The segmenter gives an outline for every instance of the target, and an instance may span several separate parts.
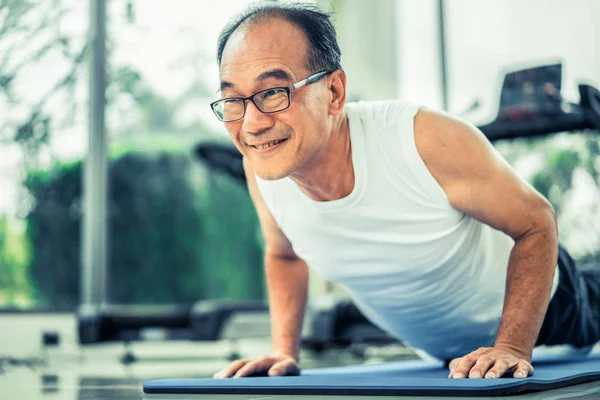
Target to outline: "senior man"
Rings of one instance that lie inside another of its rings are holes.
[[[535,345],[569,344],[584,351],[599,339],[599,275],[580,273],[564,248],[559,246],[555,212],[547,200],[515,173],[476,127],[452,115],[406,102],[393,101],[346,103],[346,80],[335,30],[327,14],[308,4],[257,3],[235,18],[223,29],[218,44],[221,98],[210,105],[243,156],[248,185],[265,239],[265,269],[272,325],[272,354],[253,359],[236,360],[214,377],[240,377],[264,372],[270,376],[298,374],[300,333],[306,305],[309,269],[344,287],[362,313],[375,324],[415,348],[448,362],[451,378],[496,378],[507,375],[524,378],[534,373],[530,358]]]

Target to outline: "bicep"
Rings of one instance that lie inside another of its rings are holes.
[[[255,175],[250,165],[244,160],[244,167],[248,189],[257,213],[260,225],[266,244],[265,250],[268,254],[296,258],[292,245],[278,225],[263,199],[258,188]]]
[[[550,203],[527,182],[517,174],[495,149],[479,129],[468,123],[450,115],[423,108],[415,118],[415,140],[419,153],[430,172],[445,192],[451,205],[455,208],[507,234],[515,239],[538,227],[554,224],[554,212]]]

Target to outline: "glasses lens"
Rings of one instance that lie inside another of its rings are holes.
[[[224,99],[217,102],[213,105],[213,110],[219,119],[226,122],[229,121],[233,121],[242,118],[244,111],[244,102],[239,99]]]
[[[275,88],[266,90],[255,95],[254,100],[258,107],[264,112],[274,112],[282,110],[289,106],[289,98],[288,94],[286,90],[281,88]]]

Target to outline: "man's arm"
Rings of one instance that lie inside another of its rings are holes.
[[[550,203],[512,169],[477,128],[453,116],[423,108],[415,118],[415,139],[418,151],[433,176],[442,187],[453,207],[511,236],[516,241],[509,260],[503,315],[494,347],[480,349],[451,363],[451,377],[500,377],[506,372],[513,372],[515,377],[526,377],[534,372],[530,364],[532,350],[548,306],[558,253],[558,234],[555,213]]]
[[[258,214],[261,227],[265,240],[265,274],[269,298],[272,326],[273,351],[291,355],[298,361],[300,336],[307,298],[308,280],[309,274],[307,264],[294,253],[292,246],[275,221],[261,196],[256,183],[256,178],[251,167],[244,159],[244,166],[250,194]]]
[[[256,209],[265,241],[265,252],[264,265],[270,308],[272,343],[272,354],[252,360],[238,360],[215,376],[220,377],[227,377],[231,376],[240,377],[262,372],[266,372],[270,375],[296,374],[298,369],[300,338],[307,299],[309,270],[305,262],[294,253],[292,246],[281,230],[272,216],[260,194],[252,168],[244,158],[244,166],[249,192]]]

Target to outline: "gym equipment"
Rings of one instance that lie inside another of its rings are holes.
[[[562,64],[551,64],[517,71],[506,74],[501,91],[498,115],[494,121],[478,127],[491,141],[521,137],[527,137],[543,135],[566,131],[577,131],[589,129],[600,129],[600,92],[591,86],[583,84],[579,85],[580,103],[576,104],[564,101],[561,94],[562,70]]]
[[[587,119],[590,122],[594,129],[600,130],[600,90],[586,84],[580,84],[578,88],[581,98],[581,106],[583,109]]]
[[[302,371],[300,376],[278,377],[250,377],[235,379],[169,379],[146,381],[143,385],[143,392],[150,394],[241,394],[264,395],[328,395],[403,396],[459,396],[463,397],[502,396],[549,390],[600,379],[600,354],[596,353],[587,358],[566,358],[550,356],[534,361],[535,374],[531,377],[523,379],[506,378],[494,379],[448,379],[448,370],[442,362],[412,361],[316,369]]]
[[[268,312],[268,304],[264,301],[246,301],[208,300],[198,302],[191,307],[181,306],[169,307],[112,306],[100,307],[80,307],[77,314],[79,338],[80,344],[84,345],[105,342],[119,341],[123,342],[153,340],[157,338],[164,339],[179,339],[199,341],[214,341],[220,339],[229,319],[240,313]]]
[[[161,332],[160,337],[166,339],[189,338],[189,308],[184,306],[168,307],[135,307],[111,305],[112,306],[87,306],[79,307],[77,314],[79,343],[83,345],[105,342],[117,341],[126,342],[149,339],[153,336],[157,337],[158,333],[157,329],[169,327]]]
[[[195,147],[194,152],[197,158],[201,160],[211,168],[212,172],[223,173],[233,178],[237,181],[245,185],[246,181],[241,154],[231,143],[211,142],[202,142]]]
[[[129,342],[140,341],[173,340],[206,341],[228,340],[234,343],[236,339],[254,337],[269,337],[268,304],[264,301],[207,300],[198,302],[191,306],[134,307],[130,306],[90,306],[80,307],[77,312],[78,335],[80,344],[87,345],[109,342],[123,342],[127,349],[121,357],[121,363],[129,364],[138,360],[129,347]],[[258,315],[263,317],[240,325],[240,317]],[[233,348],[227,358],[234,359],[238,357],[238,352]]]
[[[166,340],[215,341],[224,340],[234,342],[238,339],[249,338],[270,338],[270,324],[267,301],[255,301],[206,300],[198,302],[191,306],[112,306],[79,307],[77,314],[79,344],[88,345],[110,342],[123,342],[127,346],[130,342]],[[399,341],[366,320],[351,301],[346,299],[332,301],[323,299],[309,305],[306,320],[309,327],[302,337],[302,347],[319,353],[329,347],[345,348],[357,343],[372,344],[398,343]],[[122,363],[130,363],[138,360],[128,348],[122,358]],[[236,358],[237,352],[233,350],[226,358]],[[356,355],[360,356],[361,348],[354,348]]]
[[[307,312],[307,328],[303,333],[301,341],[303,348],[319,353],[328,348],[350,348],[356,357],[364,356],[364,345],[384,345],[402,342],[382,330],[367,320],[350,299],[333,299],[328,296],[323,296],[312,301]]]

